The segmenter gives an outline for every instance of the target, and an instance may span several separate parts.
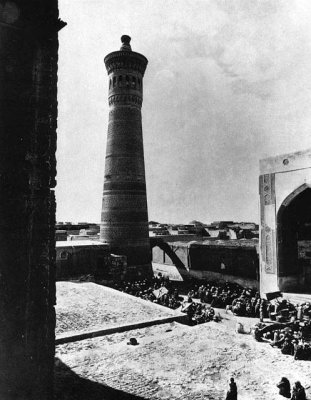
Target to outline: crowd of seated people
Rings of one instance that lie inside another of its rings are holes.
[[[171,281],[166,277],[160,274],[149,280],[146,279],[137,281],[129,282],[120,282],[114,283],[113,288],[137,297],[168,307],[172,309],[176,309],[180,307],[183,299],[180,297],[178,289],[174,288]]]
[[[267,341],[274,347],[280,348],[283,354],[291,354],[297,359],[311,359],[311,303],[306,303],[296,306],[287,300],[283,299],[275,299],[271,301],[261,298],[258,292],[254,289],[246,289],[235,283],[224,283],[206,282],[200,286],[193,283],[188,286],[188,294],[184,302],[179,291],[170,279],[160,274],[152,278],[130,282],[118,282],[114,284],[114,288],[124,292],[173,309],[181,308],[181,311],[187,314],[189,322],[192,325],[213,321],[217,321],[221,319],[220,315],[215,315],[215,308],[225,308],[226,312],[231,311],[234,315],[260,318],[260,323],[255,326],[253,333],[256,340]],[[268,319],[270,323],[262,323]]]
[[[271,301],[261,298],[258,292],[252,289],[245,289],[238,285],[226,284],[222,285],[202,285],[196,293],[191,292],[190,295],[197,295],[202,302],[210,303],[211,307],[226,307],[227,312],[229,309],[234,315],[260,318],[259,328],[256,328],[255,339],[270,342],[271,346],[279,348],[283,354],[293,355],[295,359],[311,360],[311,304],[307,302],[296,306],[286,299],[275,299]],[[263,324],[264,319],[269,320],[269,324]]]
[[[233,283],[224,283],[206,282],[200,286],[192,284],[189,289],[187,299],[200,299],[200,303],[194,302],[188,310],[187,314],[193,313],[195,323],[196,321],[205,322],[209,321],[214,318],[210,314],[210,309],[219,308],[225,308],[232,311],[236,315],[243,315],[253,317],[259,317],[264,305],[264,311],[266,312],[266,304],[264,300],[260,299],[258,292],[253,289],[246,290],[240,285]],[[180,308],[182,299],[178,290],[168,278],[160,274],[150,280],[144,279],[144,280],[129,282],[119,282],[114,284],[114,288],[129,294],[175,309]],[[160,290],[164,288],[167,290]]]
[[[281,349],[282,354],[293,355],[295,359],[311,360],[311,307],[310,303],[306,303],[295,306],[287,300],[280,301],[276,301],[273,305],[270,301],[267,308],[268,316],[270,320],[269,324],[258,323],[253,332],[256,340],[269,342],[271,346]]]
[[[194,302],[191,297],[188,297],[183,303],[181,308],[181,312],[187,313],[189,325],[196,325],[204,323],[211,321],[219,322],[221,319],[220,314],[216,315],[214,308],[203,303],[198,302]]]
[[[181,311],[187,313],[191,325],[207,322],[212,320],[217,321],[221,318],[215,315],[214,307],[221,308],[228,308],[238,315],[244,315],[255,316],[255,309],[259,316],[259,307],[248,308],[248,303],[251,304],[252,299],[259,299],[258,293],[252,289],[246,290],[238,284],[228,283],[220,284],[208,282],[200,286],[193,284],[189,287],[187,300],[182,303],[183,298],[180,295],[178,290],[168,278],[160,274],[150,280],[144,279],[144,280],[129,282],[117,282],[112,286],[116,289],[124,292],[165,306],[174,309],[178,309],[182,304]],[[192,298],[200,299],[200,302],[194,302]]]
[[[236,315],[241,315],[253,317],[260,316],[260,312],[261,300],[258,292],[253,289],[245,289],[239,285],[226,282],[225,284],[207,283],[196,288],[188,293],[188,297],[196,297],[200,299],[201,303],[207,303],[211,305],[211,307],[221,308],[225,308],[232,311]]]

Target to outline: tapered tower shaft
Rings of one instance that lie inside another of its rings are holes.
[[[141,109],[143,96],[143,78],[148,60],[141,54],[132,52],[130,44],[130,37],[125,35],[121,37],[122,45],[120,51],[112,52],[105,57],[105,64],[109,79],[109,116],[106,155],[101,224],[101,240],[109,244],[113,253],[127,255],[128,266],[135,270],[139,275],[151,270],[151,258],[149,237],[144,158]]]

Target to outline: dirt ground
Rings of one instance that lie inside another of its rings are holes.
[[[307,399],[311,399],[311,362],[294,360],[292,356],[287,356],[265,343],[257,343],[251,335],[235,333],[235,325],[237,320],[241,321],[247,328],[257,320],[246,318],[237,318],[222,311],[222,323],[211,322],[193,327],[173,323],[156,326],[57,346],[56,352],[55,399],[63,400],[146,399],[204,399],[217,400],[224,399],[230,377],[234,377],[238,385],[239,400],[275,400],[284,398],[278,395],[276,385],[282,376],[286,376],[292,384],[298,379],[306,387]],[[136,337],[139,343],[137,346],[126,345],[130,337]],[[118,312],[118,304],[114,306]]]

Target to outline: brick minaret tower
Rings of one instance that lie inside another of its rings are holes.
[[[125,35],[121,37],[122,45],[120,49],[107,55],[104,60],[109,78],[109,91],[108,98],[110,110],[109,115],[103,196],[100,237],[102,241],[110,244],[112,253],[127,255],[128,268],[130,275],[149,275],[151,271],[151,255],[149,237],[143,143],[141,110],[143,94],[143,77],[148,61],[144,56],[131,50],[130,42],[131,38]]]

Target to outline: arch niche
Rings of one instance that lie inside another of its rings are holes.
[[[309,185],[303,184],[291,193],[282,203],[277,214],[277,245],[278,273],[279,287],[281,291],[298,293],[300,292],[307,293],[311,293],[311,189]]]

